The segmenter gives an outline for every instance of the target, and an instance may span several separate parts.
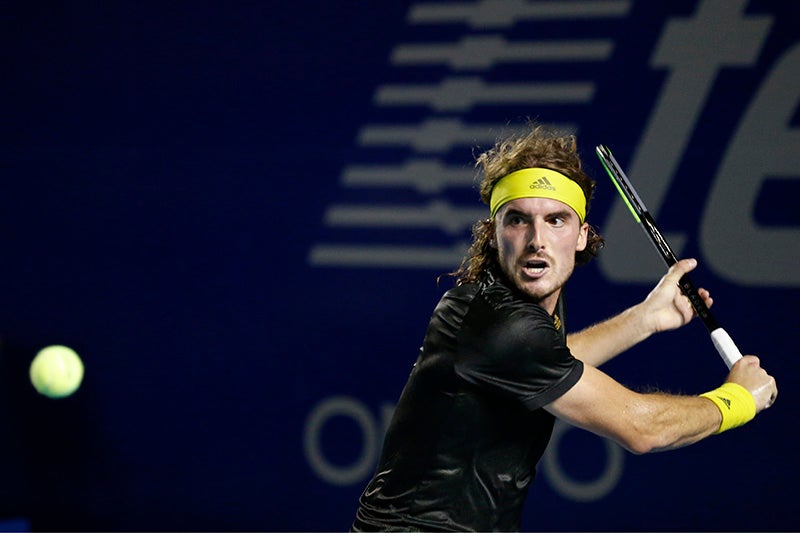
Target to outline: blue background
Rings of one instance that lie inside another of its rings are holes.
[[[481,208],[470,184],[474,147],[529,118],[575,126],[588,171],[599,181],[591,220],[603,231],[616,196],[592,152],[595,144],[609,144],[624,167],[630,162],[667,75],[649,61],[667,21],[691,16],[703,1],[599,3],[626,6],[625,14],[607,19],[524,19],[503,27],[475,28],[463,23],[418,24],[409,14],[427,2],[329,2],[309,0],[279,4],[264,2],[5,2],[0,12],[2,59],[0,134],[0,339],[0,524],[41,530],[346,530],[369,474],[334,483],[313,466],[307,449],[311,416],[341,397],[352,410],[333,412],[310,438],[328,466],[351,471],[376,446],[384,414],[401,392],[434,305],[448,285],[435,280],[458,263],[377,265],[314,263],[312,251],[321,244],[458,247],[469,238],[468,226],[452,233],[438,228],[331,224],[327,214],[334,205],[424,207],[432,199],[468,209]],[[795,445],[797,284],[739,284],[706,266],[698,234],[704,200],[743,113],[778,61],[800,41],[798,3],[774,0],[745,1],[747,16],[771,16],[768,35],[753,64],[720,70],[659,214],[660,225],[688,235],[682,254],[701,259],[694,280],[713,291],[718,316],[745,352],[759,354],[782,390],[776,406],[746,427],[674,452],[644,456],[625,455],[619,482],[599,499],[576,502],[540,472],[526,507],[524,527],[531,530],[797,530],[793,493],[799,468]],[[466,73],[444,64],[404,66],[391,62],[392,52],[405,43],[454,43],[470,32],[505,36],[508,41],[604,38],[615,43],[606,61],[570,64],[509,62]],[[697,394],[720,383],[726,372],[699,323],[648,341],[608,365],[609,374],[629,385]],[[545,80],[592,80],[596,89],[588,105],[481,103],[460,110],[384,105],[376,97],[381,86],[427,85],[464,76],[505,83]],[[594,263],[578,270],[568,287],[570,330],[585,326],[641,300],[652,284],[613,281]],[[428,195],[412,187],[358,189],[344,185],[345,170],[360,165],[396,165],[422,157],[464,169],[465,184]],[[28,364],[39,349],[50,344],[68,344],[82,355],[87,372],[81,389],[71,398],[55,401],[37,395],[27,379]],[[432,119],[456,119],[469,128],[492,124],[494,129],[444,150],[365,144],[363,132],[376,125],[418,125]],[[753,217],[763,225],[790,228],[781,257],[798,256],[797,180],[784,177],[763,190]],[[558,444],[566,474],[580,482],[596,479],[608,458],[601,441],[572,430]],[[632,222],[627,233],[609,237],[608,248],[623,249],[645,239]],[[740,260],[757,264],[772,259],[749,253],[750,243],[742,242]],[[796,108],[786,130],[800,127]],[[787,91],[798,97],[799,78]]]

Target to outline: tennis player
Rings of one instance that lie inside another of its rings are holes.
[[[420,353],[401,396],[386,435],[378,468],[360,498],[352,530],[478,530],[520,530],[523,506],[537,464],[548,443],[556,417],[614,441],[635,454],[678,448],[746,423],[776,400],[776,381],[761,368],[757,356],[747,355],[734,365],[722,386],[697,396],[633,392],[596,367],[657,332],[678,328],[691,320],[694,312],[676,284],[682,275],[696,268],[692,259],[676,262],[641,303],[579,333],[566,335],[563,288],[577,264],[587,263],[603,246],[603,239],[586,220],[595,184],[582,169],[574,136],[563,136],[540,125],[532,125],[529,132],[500,141],[476,160],[482,172],[481,199],[490,206],[490,217],[474,224],[472,245],[456,273],[456,286],[444,295],[434,311]],[[707,290],[699,291],[708,306],[713,302]]]

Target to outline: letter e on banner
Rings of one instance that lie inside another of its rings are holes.
[[[749,106],[730,145],[709,195],[702,222],[700,236],[702,249],[710,266],[721,276],[741,285],[795,287],[800,286],[800,274],[797,246],[800,242],[800,228],[782,226],[764,227],[755,221],[755,206],[765,178],[800,179],[800,129],[790,127],[791,120],[797,110],[800,99],[800,43],[787,51],[774,67]]]

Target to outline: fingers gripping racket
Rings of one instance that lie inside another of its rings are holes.
[[[600,144],[596,149],[597,154],[620,195],[635,219],[640,225],[657,250],[669,268],[678,261],[672,249],[659,230],[652,216],[613,156],[609,148]],[[695,311],[709,332],[714,345],[729,369],[743,356],[727,332],[719,326],[716,320],[700,296],[688,275],[683,275],[678,284],[682,292],[686,295]]]

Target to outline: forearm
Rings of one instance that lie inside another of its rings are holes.
[[[681,294],[678,284],[680,277],[695,267],[697,261],[684,259],[672,266],[668,272],[642,302],[608,320],[573,335],[568,335],[567,343],[574,355],[589,365],[598,366],[657,332],[671,330],[682,326],[690,321],[694,314],[688,299]],[[699,288],[698,292],[708,307],[713,303],[707,290]]]
[[[597,367],[650,336],[653,332],[647,323],[646,314],[640,303],[611,318],[580,331],[567,336],[567,344],[574,356],[587,364]]]
[[[660,436],[661,440],[653,442],[650,451],[659,451],[673,449],[691,444],[714,433],[720,433],[747,423],[755,417],[759,410],[767,408],[774,399],[777,392],[773,379],[760,368],[755,357],[745,356],[722,386],[695,397],[654,394],[640,395],[646,405],[639,419],[651,420],[644,425],[652,428],[653,433]],[[744,385],[755,386],[758,393],[755,395]],[[765,389],[765,395],[758,392],[761,388]],[[744,384],[735,382],[739,378]],[[757,395],[761,400],[761,406],[757,400]],[[763,404],[766,396],[768,403]]]
[[[715,433],[719,429],[722,418],[719,409],[710,401],[704,398],[693,396],[678,396],[657,393],[642,395],[642,403],[638,407],[639,413],[631,413],[631,423],[633,427],[628,429],[634,453],[646,453],[672,450],[692,444]]]
[[[677,448],[694,443],[718,431],[723,421],[721,412],[714,402],[703,397],[676,395],[660,393],[637,393],[621,385],[600,370],[587,365],[579,382],[561,397],[545,407],[552,414],[573,424],[610,439],[634,453],[640,454]]]

